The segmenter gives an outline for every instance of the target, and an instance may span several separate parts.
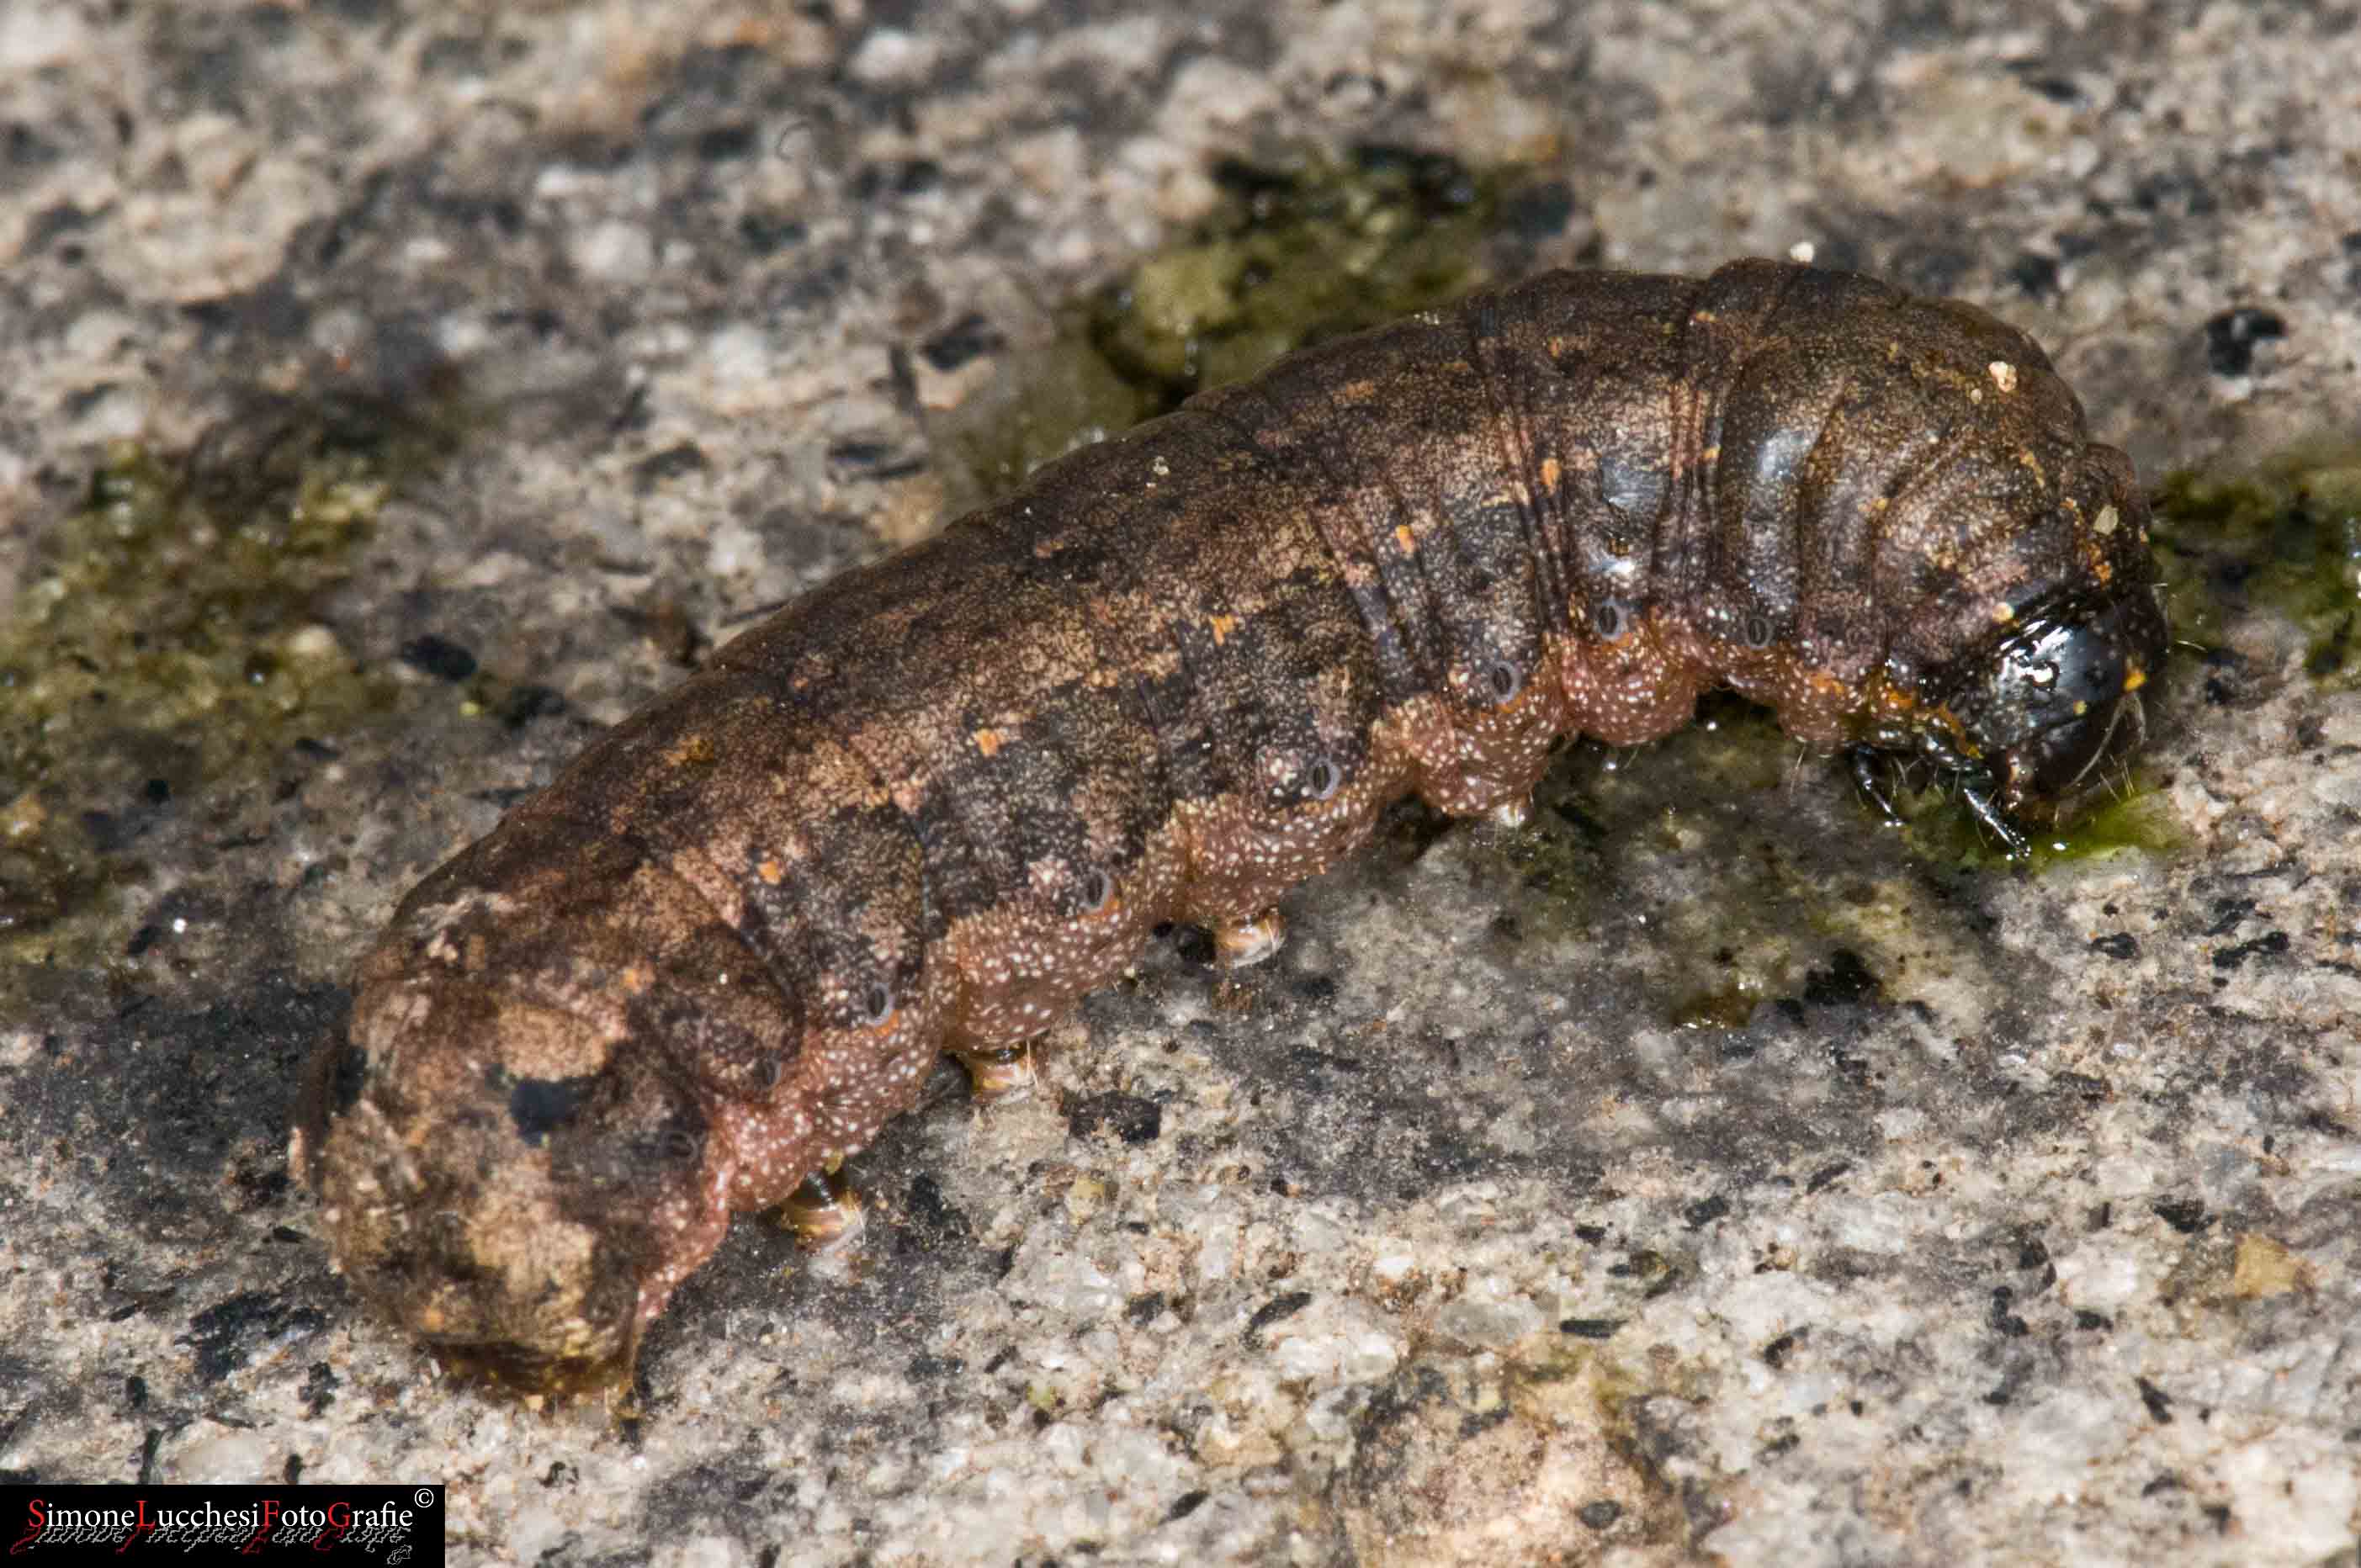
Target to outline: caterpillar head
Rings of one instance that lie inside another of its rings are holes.
[[[1954,697],[1953,705],[1989,769],[1998,805],[2010,815],[2034,821],[2055,816],[2134,755],[2147,737],[2141,691],[2160,666],[2166,644],[2165,621],[2153,592],[2143,587],[2092,607],[2070,598],[2037,611],[1996,650],[1981,680]]]
[[[2147,738],[2142,691],[2160,670],[2168,640],[2166,621],[2154,590],[2143,582],[2114,592],[2071,588],[2012,620],[2006,636],[1961,665],[1941,693],[1939,706],[1953,724],[1918,731],[1917,750],[1958,778],[1969,806],[2014,855],[2028,849],[2021,826],[2069,820],[2080,814],[2094,789],[2117,775]]]

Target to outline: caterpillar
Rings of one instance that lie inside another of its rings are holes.
[[[2082,408],[2031,338],[1981,311],[1835,271],[1741,260],[1703,278],[1560,271],[1302,352],[1124,435],[1071,455],[912,550],[840,576],[728,645],[684,685],[620,725],[410,894],[358,971],[351,1017],[310,1065],[290,1148],[356,1294],[459,1369],[537,1395],[627,1377],[642,1332],[741,1212],[785,1205],[815,1234],[849,1223],[837,1168],[906,1107],[945,1048],[991,1093],[1024,1080],[1023,1044],[1124,969],[1160,923],[1202,925],[1232,963],[1278,944],[1277,898],[1372,835],[1381,808],[1412,791],[1448,814],[1517,813],[1565,734],[1630,747],[1679,728],[1712,686],[1766,704],[1797,740],[1850,752],[1873,795],[1879,758],[1931,762],[2003,841],[2073,808],[2145,740],[2141,696],[2166,648],[2144,498],[2126,457],[2088,437]]]

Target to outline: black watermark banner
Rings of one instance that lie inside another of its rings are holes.
[[[194,1563],[335,1562],[421,1568],[445,1561],[445,1493],[441,1485],[116,1486],[14,1484],[0,1486],[0,1549],[11,1562],[33,1563],[139,1560]]]

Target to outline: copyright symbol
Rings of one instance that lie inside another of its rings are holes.
[[[432,1490],[427,1488],[421,1488],[414,1493],[413,1501],[420,1509],[433,1508],[434,1502],[434,1496]]]

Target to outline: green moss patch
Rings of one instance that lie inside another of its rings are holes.
[[[1511,227],[1561,228],[1574,208],[1565,187],[1520,166],[1477,171],[1443,154],[1364,147],[1336,160],[1309,158],[1276,166],[1225,160],[1213,170],[1222,200],[1202,223],[1063,315],[1057,341],[1007,379],[1022,390],[1010,401],[986,398],[955,414],[945,431],[946,447],[964,473],[951,477],[955,505],[1002,495],[1049,459],[1173,409],[1193,392],[1255,375],[1288,351],[1448,302],[1495,280],[1487,262],[1487,240]]]
[[[2361,451],[2347,442],[2321,441],[2294,447],[2249,471],[2228,476],[2186,472],[2169,477],[2162,487],[2155,530],[2175,635],[2209,651],[2221,645],[2226,622],[2257,609],[2284,616],[2301,630],[2308,642],[2304,672],[2329,692],[2349,691],[2361,685]]]
[[[83,501],[43,537],[0,634],[0,952],[62,960],[74,917],[105,907],[113,889],[140,873],[139,825],[203,794],[257,783],[294,747],[336,731],[390,700],[390,681],[359,668],[316,613],[398,484],[447,449],[442,434],[417,420],[375,403],[333,400],[314,405],[280,401],[225,425],[192,452],[170,456],[130,443],[113,449],[92,475]]]

